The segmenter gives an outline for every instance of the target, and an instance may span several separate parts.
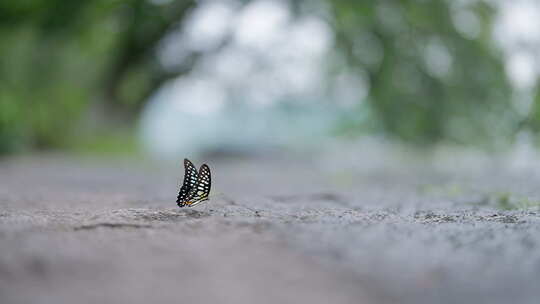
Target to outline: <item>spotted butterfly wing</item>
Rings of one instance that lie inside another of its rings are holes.
[[[196,205],[209,199],[209,196],[211,188],[211,173],[208,165],[204,164],[200,167],[199,171],[196,186],[190,190],[190,193],[188,194],[189,200],[186,204],[191,207]]]
[[[193,195],[192,189],[196,188],[198,177],[198,172],[196,168],[190,160],[184,158],[184,165],[185,171],[183,183],[180,189],[177,199],[176,203],[177,203],[179,207],[185,207],[190,200],[190,195]]]

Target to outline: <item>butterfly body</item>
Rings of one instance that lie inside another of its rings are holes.
[[[184,159],[184,165],[185,171],[183,183],[180,189],[176,202],[179,207],[186,207],[184,206],[192,207],[204,201],[208,200],[211,187],[211,173],[208,165],[204,164],[200,167],[198,172],[196,168],[188,159]]]

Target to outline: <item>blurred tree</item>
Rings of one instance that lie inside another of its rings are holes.
[[[189,65],[166,70],[156,62],[154,51],[160,41],[172,27],[183,20],[195,4],[191,1],[104,0],[89,1],[35,0],[0,2],[0,33],[2,41],[0,69],[0,154],[22,147],[44,148],[64,146],[74,135],[79,135],[80,129],[74,128],[87,113],[99,116],[107,113],[109,117],[97,119],[99,123],[133,117],[140,109],[147,96],[166,79],[177,76],[189,69]]]
[[[374,123],[387,133],[404,140],[420,143],[433,143],[444,139],[464,143],[491,143],[495,140],[506,139],[513,135],[518,118],[511,104],[512,89],[507,81],[502,56],[494,45],[492,32],[495,13],[494,8],[485,1],[426,1],[411,0],[403,1],[358,1],[328,0],[333,17],[331,21],[336,33],[338,50],[345,55],[346,61],[344,68],[366,75],[370,87],[368,102],[374,114]]]
[[[84,1],[44,0],[0,1],[0,59],[0,154],[22,147],[44,148],[65,146],[73,136],[80,136],[81,126],[96,119],[86,119],[90,115],[101,117],[100,123],[136,118],[149,94],[167,80],[189,71],[198,58],[206,54],[192,53],[178,67],[164,67],[158,63],[155,50],[166,35],[176,26],[182,26],[198,2],[193,0],[106,0]],[[521,118],[513,110],[511,94],[512,90],[507,81],[501,56],[493,44],[492,33],[495,10],[489,1],[417,0],[387,1],[319,0],[327,6],[324,16],[335,32],[336,40],[335,58],[333,70],[355,73],[366,79],[369,88],[368,101],[371,124],[343,123],[356,130],[374,128],[401,139],[418,143],[430,143],[446,140],[465,143],[497,141],[501,138],[510,138],[518,131]],[[291,1],[293,8],[313,1]]]

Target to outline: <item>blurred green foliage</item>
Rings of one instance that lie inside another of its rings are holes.
[[[0,1],[0,127],[0,154],[27,148],[56,148],[79,142],[86,130],[114,128],[117,124],[132,123],[150,94],[165,81],[188,71],[202,54],[193,53],[174,69],[166,69],[157,62],[155,49],[171,29],[188,18],[197,1],[101,0],[87,1],[43,0]],[[428,144],[446,140],[462,143],[487,143],[510,139],[523,127],[540,130],[536,117],[540,107],[533,106],[532,114],[524,118],[517,114],[512,104],[512,91],[503,68],[503,59],[492,38],[495,9],[486,1],[471,1],[459,9],[476,18],[477,33],[468,36],[457,28],[455,19],[458,1],[446,0],[360,1],[338,0],[323,0],[329,12],[324,16],[336,34],[335,58],[335,70],[346,70],[364,77],[369,87],[367,106],[358,106],[358,117],[366,117],[362,110],[371,114],[360,122],[343,119],[348,133],[359,133],[362,129],[375,130],[409,142]]]
[[[356,1],[336,0],[331,2],[338,47],[346,56],[346,67],[367,77],[370,88],[368,101],[373,114],[371,120],[380,130],[403,140],[422,144],[448,140],[460,143],[492,143],[501,139],[508,140],[515,134],[520,118],[513,109],[511,96],[512,92],[504,70],[502,56],[494,45],[492,33],[495,9],[483,1],[468,1],[469,5],[457,8],[456,3],[464,1]],[[454,18],[457,13],[465,13],[476,17],[477,32],[470,36],[457,30]]]
[[[166,79],[176,76],[183,71],[164,71],[157,62],[153,52],[157,44],[176,22],[182,20],[193,5],[193,1],[178,1],[158,5],[142,0],[106,0],[84,1],[44,0],[0,1],[0,35],[1,39],[0,60],[0,154],[28,148],[61,148],[79,140],[90,129],[100,128],[104,129],[113,128],[121,121],[129,121],[137,114],[148,95]]]

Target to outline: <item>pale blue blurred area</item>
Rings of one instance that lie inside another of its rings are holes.
[[[307,107],[305,103],[310,101],[281,102],[259,107],[246,103],[240,103],[234,106],[221,105],[214,107],[206,107],[205,98],[221,98],[208,88],[201,89],[198,93],[186,88],[185,98],[190,98],[186,102],[178,96],[173,83],[163,87],[150,101],[148,110],[144,114],[140,124],[141,139],[146,150],[157,158],[177,159],[179,154],[189,156],[215,152],[220,153],[254,154],[279,151],[283,152],[303,148],[313,148],[329,140],[339,114],[337,109],[328,104],[318,103]],[[185,106],[189,103],[197,102],[200,106],[200,110],[194,110],[194,106]]]
[[[366,94],[366,88],[361,85],[356,76],[345,75],[327,86],[336,86],[333,91],[324,86],[326,64],[332,44],[332,31],[323,20],[315,16],[307,16],[294,20],[285,1],[252,1],[241,10],[235,11],[238,3],[206,1],[193,13],[193,17],[182,29],[172,33],[164,43],[159,53],[162,64],[174,66],[189,51],[215,48],[229,31],[233,38],[230,42],[215,54],[207,56],[196,65],[191,73],[168,82],[151,97],[141,119],[140,132],[144,148],[157,158],[176,158],[180,155],[193,155],[216,152],[246,154],[254,154],[308,148],[320,143],[331,136],[343,109],[338,103],[329,101],[337,99],[353,104]]]

